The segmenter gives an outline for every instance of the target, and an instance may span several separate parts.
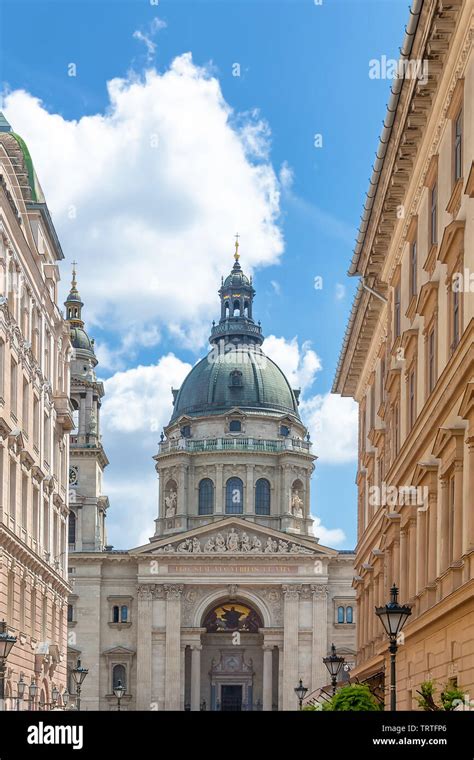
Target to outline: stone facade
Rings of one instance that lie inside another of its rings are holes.
[[[399,585],[401,602],[413,605],[397,658],[397,688],[399,709],[415,709],[416,692],[424,680],[435,679],[442,686],[451,681],[471,695],[474,688],[473,626],[474,514],[472,493],[474,489],[474,303],[472,282],[474,226],[474,101],[473,6],[471,2],[423,4],[422,11],[411,19],[410,57],[428,63],[428,81],[405,80],[401,86],[390,136],[386,133],[383,166],[378,166],[378,185],[355,252],[351,271],[364,277],[356,297],[333,390],[357,399],[360,409],[360,428],[358,482],[358,538],[355,586],[358,603],[358,655],[355,675],[360,679],[382,677],[388,671],[387,642],[373,608],[388,601],[391,584]]]
[[[321,546],[311,531],[310,480],[314,465],[309,436],[297,410],[298,391],[292,390],[283,374],[260,350],[261,330],[252,319],[253,286],[241,269],[237,261],[221,288],[221,321],[212,330],[211,341],[225,342],[225,350],[216,357],[211,353],[193,368],[179,391],[174,391],[174,409],[154,460],[159,478],[158,514],[154,534],[147,545],[126,551],[104,550],[84,551],[94,540],[92,522],[82,534],[82,552],[76,546],[69,559],[71,581],[69,659],[72,668],[78,657],[89,670],[80,703],[86,709],[117,709],[112,687],[119,681],[127,688],[120,709],[157,710],[293,710],[298,706],[294,690],[301,677],[313,696],[329,680],[322,660],[333,642],[350,663],[355,657],[354,591],[351,587],[354,555]],[[76,500],[81,501],[82,487],[78,482]]]
[[[68,432],[72,427],[72,411],[69,404],[69,330],[57,307],[58,262],[63,256],[37,179],[26,148],[1,116],[0,141],[0,540],[0,617],[17,640],[8,658],[5,676],[6,708],[16,708],[17,684],[21,678],[26,684],[25,699],[18,709],[52,703],[52,688],[62,692],[66,684],[67,606],[67,515]],[[32,682],[37,686],[36,696],[28,702]]]

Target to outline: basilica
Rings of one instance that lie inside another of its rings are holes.
[[[262,352],[263,330],[253,315],[255,289],[242,269],[237,242],[232,269],[219,288],[220,319],[212,324],[209,353],[194,366],[180,387],[170,394],[170,418],[153,459],[159,480],[157,518],[148,544],[121,551],[107,545],[105,525],[109,501],[102,491],[102,473],[108,462],[100,437],[100,408],[104,390],[96,375],[97,358],[82,317],[83,306],[75,277],[65,307],[72,338],[71,391],[75,426],[70,439],[69,557],[68,666],[71,672],[79,659],[89,672],[81,693],[81,709],[109,710],[118,708],[114,690],[119,682],[125,688],[121,710],[295,710],[299,703],[294,689],[301,679],[313,698],[330,680],[323,661],[333,642],[350,667],[355,658],[355,593],[352,587],[354,555],[352,551],[338,551],[320,544],[312,529],[310,486],[315,460],[309,434],[299,414],[299,391],[291,387],[279,367]],[[71,677],[68,690],[75,691]]]

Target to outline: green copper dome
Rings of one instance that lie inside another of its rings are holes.
[[[171,423],[182,415],[199,416],[211,414],[220,414],[234,407],[244,410],[282,414],[290,414],[299,419],[296,397],[281,369],[259,349],[251,345],[242,345],[225,353],[216,349],[212,351],[194,367],[185,379],[176,397]]]
[[[93,345],[85,330],[78,326],[71,326],[70,331],[70,335],[72,347],[76,349],[86,350],[94,353]]]

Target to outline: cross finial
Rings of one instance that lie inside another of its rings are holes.
[[[239,233],[236,233],[235,238],[236,240],[235,245],[235,249],[234,258],[237,262],[238,261],[240,257],[239,250],[239,240],[240,236]]]
[[[74,261],[72,263],[73,268],[72,273],[72,281],[71,285],[72,289],[76,289],[77,285],[76,276],[76,269],[77,263],[78,262]]]

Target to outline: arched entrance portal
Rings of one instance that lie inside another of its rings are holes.
[[[263,709],[264,672],[264,640],[262,615],[249,601],[242,599],[227,599],[218,601],[207,608],[201,618],[200,641],[196,646],[190,646],[185,653],[185,703],[189,710],[193,702],[193,659],[197,661],[196,648],[199,647],[200,693],[200,709],[215,711],[249,711]],[[275,689],[277,688],[278,652],[275,650]],[[273,668],[267,654],[266,668]],[[277,703],[278,696],[276,690],[275,699]]]

